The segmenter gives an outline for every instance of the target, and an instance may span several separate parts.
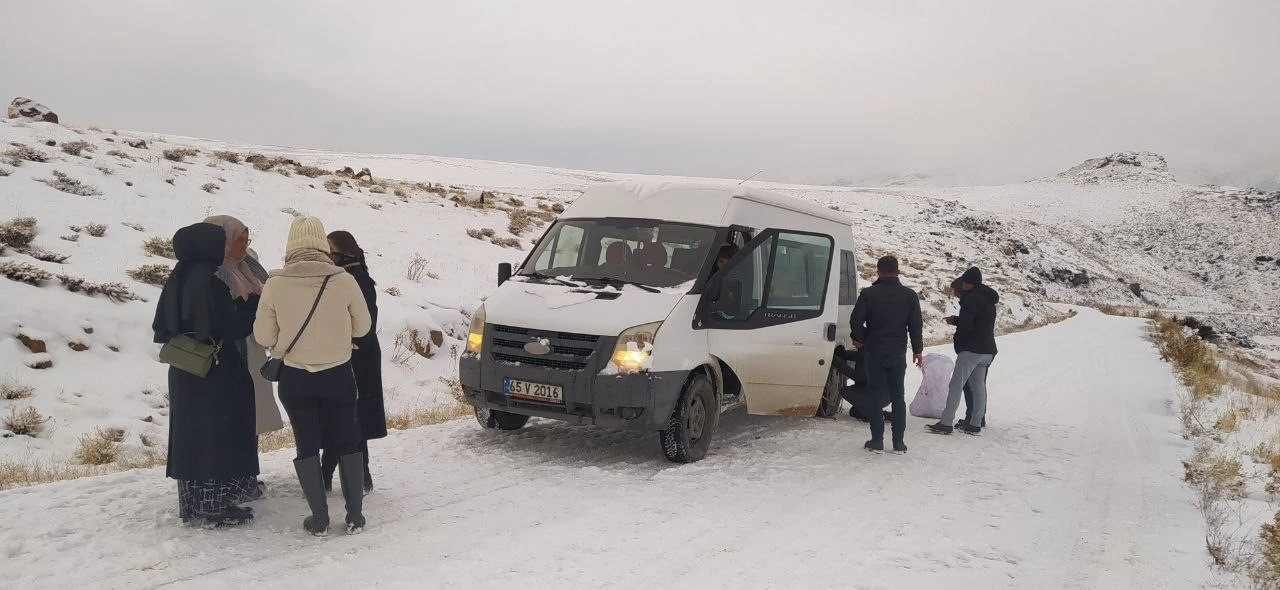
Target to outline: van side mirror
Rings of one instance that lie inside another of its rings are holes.
[[[498,285],[501,285],[511,278],[513,272],[512,263],[500,263],[498,266]]]

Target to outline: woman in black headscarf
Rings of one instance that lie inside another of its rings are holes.
[[[236,306],[225,283],[214,276],[225,255],[226,232],[217,225],[202,223],[179,229],[172,241],[178,261],[162,292],[153,324],[154,342],[165,343],[177,335],[186,334],[200,341],[225,344],[206,377],[201,378],[171,366],[168,373],[170,414],[167,476],[178,480],[180,514],[184,522],[217,527],[242,524],[253,518],[252,509],[236,506],[239,487],[236,482],[259,474],[255,436],[254,389],[245,362],[232,343],[248,336],[252,329],[252,313]]]
[[[387,436],[381,367],[381,349],[377,334],[378,310],[376,300],[376,283],[370,276],[364,252],[352,234],[342,230],[329,233],[330,257],[336,265],[343,268],[354,277],[360,287],[370,314],[372,324],[368,334],[353,340],[352,365],[357,385],[357,415],[361,436],[360,449],[364,456],[364,470],[363,493],[369,493],[374,489],[369,467],[368,441]],[[338,465],[337,454],[327,449],[322,455],[322,465],[326,490],[332,488],[332,477]]]

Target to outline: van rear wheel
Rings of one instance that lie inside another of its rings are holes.
[[[517,430],[525,426],[529,419],[529,416],[493,410],[485,408],[475,407],[475,415],[478,423],[483,427],[489,429],[497,429],[506,431]]]
[[[824,389],[822,397],[820,401],[816,416],[826,418],[833,417],[839,414],[842,400],[841,391],[841,386],[843,385],[844,377],[836,367],[835,362],[839,362],[838,358],[833,361]]]
[[[687,383],[679,401],[669,420],[667,428],[660,432],[659,441],[663,452],[668,460],[680,463],[690,463],[703,459],[709,449],[718,419],[718,405],[716,401],[714,386],[706,374],[697,374]]]

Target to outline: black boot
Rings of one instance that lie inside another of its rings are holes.
[[[321,463],[324,486],[326,492],[332,491],[333,477],[338,465],[338,458],[333,452],[325,450],[321,454]]]
[[[322,480],[322,471],[318,455],[302,459],[298,459],[294,461],[295,470],[305,498],[312,514],[304,519],[304,529],[316,536],[322,536],[328,533],[329,519],[327,500]]]
[[[878,453],[883,452],[884,448],[883,440],[872,439],[868,441],[864,444],[864,449],[869,451]]]
[[[356,482],[364,482],[364,462],[363,453],[356,452],[339,458],[339,475],[347,513],[345,520],[348,534],[356,534],[361,532],[367,522],[362,513],[363,488]]]

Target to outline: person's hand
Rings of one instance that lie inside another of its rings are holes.
[[[852,340],[852,345],[855,349],[860,350],[863,348],[863,343],[855,339],[856,340]]]
[[[922,354],[913,354],[913,361],[917,367],[921,367],[923,362],[923,358]]]

